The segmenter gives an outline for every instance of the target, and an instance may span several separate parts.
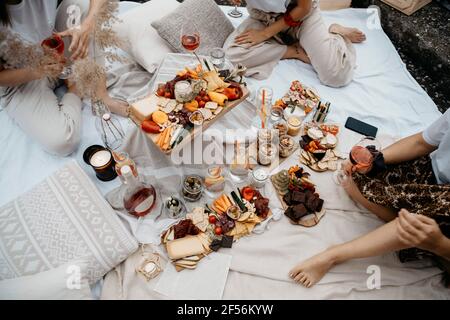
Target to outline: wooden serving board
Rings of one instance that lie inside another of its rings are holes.
[[[326,213],[326,209],[323,207],[321,211],[322,212],[317,212],[313,214],[308,215],[302,218],[297,222],[294,221],[289,218],[288,218],[291,223],[296,225],[300,225],[306,227],[311,227],[317,225]],[[284,201],[283,197],[278,191],[273,182],[273,179],[274,175],[270,176],[270,180],[278,198],[284,210],[287,210],[289,206]],[[307,219],[304,218],[307,217],[311,217]]]
[[[188,136],[187,136],[177,145],[172,149],[166,151],[161,149],[158,147],[159,150],[169,156],[173,152],[179,150],[194,139],[198,135],[205,131],[216,122],[222,118],[226,114],[232,110],[244,101],[249,95],[249,90],[245,86],[241,86],[243,92],[243,96],[240,99],[226,103],[221,112],[214,118],[210,120],[204,122],[202,126],[200,127],[195,126]],[[143,132],[155,145],[159,134],[152,134]],[[133,121],[139,128],[141,131],[141,122],[131,113],[130,117]]]

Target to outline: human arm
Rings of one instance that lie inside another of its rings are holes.
[[[415,247],[432,252],[450,261],[450,239],[443,234],[435,220],[425,216],[413,214],[404,209],[399,212],[399,217],[397,220],[397,229],[399,240],[408,247]]]
[[[385,164],[396,164],[417,159],[424,156],[428,155],[437,149],[437,147],[429,144],[424,140],[422,131],[421,132],[402,139],[382,150],[383,155]],[[356,167],[349,161],[351,160],[346,160],[343,165],[343,170],[349,175],[356,171]]]
[[[0,66],[0,86],[5,87],[13,87],[21,85],[35,80],[40,79],[46,76],[54,77],[58,75],[63,70],[63,65],[57,62],[54,62],[40,68],[32,69],[33,68],[10,69],[4,69],[3,66]]]
[[[238,44],[248,44],[252,46],[256,45],[266,40],[271,38],[289,27],[285,22],[283,17],[280,17],[276,22],[263,29],[259,30],[250,29],[245,31],[236,37],[235,42]],[[312,0],[297,0],[297,6],[292,9],[289,13],[294,21],[301,21],[308,15],[312,8]]]
[[[396,164],[412,160],[428,155],[437,149],[437,146],[430,145],[425,141],[423,137],[423,133],[421,132],[405,138],[400,140],[393,144],[383,150],[384,159],[386,164]]]
[[[88,14],[79,27],[72,28],[59,33],[58,34],[62,37],[71,37],[71,43],[68,51],[72,53],[71,59],[74,60],[86,57],[88,53],[89,43],[90,37],[94,30],[96,17],[99,12],[104,5],[111,0],[90,0],[89,10]]]

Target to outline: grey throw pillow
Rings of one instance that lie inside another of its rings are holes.
[[[62,265],[68,262],[81,259],[87,261],[86,276],[90,283],[94,283],[105,274],[124,260],[138,248],[138,244],[119,219],[114,211],[99,192],[90,179],[75,161],[71,161],[32,189],[4,206],[0,208],[0,280],[13,278],[36,274]]]
[[[212,0],[185,0],[176,10],[160,19],[153,22],[152,25],[157,31],[160,36],[177,52],[186,52],[181,43],[181,31],[184,22],[193,22],[197,28],[200,34],[200,46],[197,52],[201,54],[208,54],[210,49],[217,47],[222,47],[228,36],[234,31],[234,27],[218,5]]]

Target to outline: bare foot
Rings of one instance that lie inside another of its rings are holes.
[[[308,64],[311,64],[311,62],[306,52],[302,47],[296,46],[288,46],[287,50],[285,54],[282,58],[283,59],[296,59]]]
[[[129,105],[127,102],[120,100],[112,98],[108,95],[100,99],[108,106],[109,110],[113,113],[124,117],[128,116],[128,109]]]
[[[329,253],[329,249],[297,265],[289,272],[289,276],[296,282],[308,288],[312,287],[315,284],[320,281],[323,277],[329,270],[334,265],[334,261]]]
[[[337,24],[334,24],[330,26],[329,31],[330,33],[339,34],[348,39],[353,43],[360,43],[366,40],[366,36],[363,32],[356,28],[345,27],[341,25]]]

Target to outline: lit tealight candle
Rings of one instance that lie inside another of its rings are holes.
[[[106,150],[100,150],[93,154],[90,159],[90,163],[93,167],[98,168],[104,167],[105,166],[111,161],[111,157],[112,157],[110,152]]]

